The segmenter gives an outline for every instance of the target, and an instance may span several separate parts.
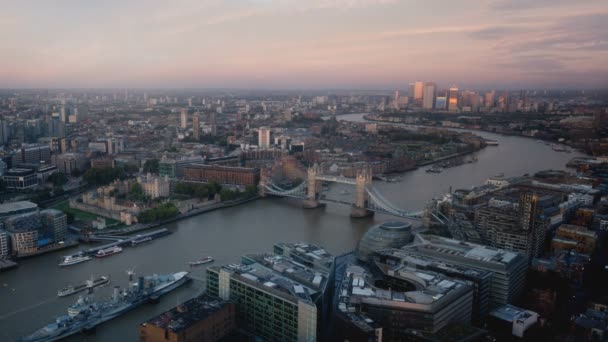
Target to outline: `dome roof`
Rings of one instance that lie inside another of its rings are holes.
[[[356,253],[358,259],[362,261],[369,261],[373,253],[377,251],[389,248],[399,248],[412,242],[411,224],[399,221],[387,221],[372,227],[366,232],[359,242]]]

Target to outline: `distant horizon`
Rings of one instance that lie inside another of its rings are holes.
[[[67,92],[67,91],[80,92],[98,91],[103,92],[117,92],[122,93],[126,90],[130,92],[156,92],[168,91],[197,92],[259,92],[292,93],[302,92],[309,93],[313,92],[316,93],[327,92],[330,96],[332,92],[351,92],[355,93],[376,92],[389,93],[392,95],[396,90],[403,94],[408,93],[408,87],[404,86],[400,88],[295,88],[249,88],[227,87],[34,87],[8,88],[0,87],[0,92],[21,91],[33,92],[38,91]],[[451,86],[455,86],[461,91],[472,91],[481,92],[485,91],[508,92],[522,91],[533,92],[583,92],[608,91],[608,86],[598,87],[575,87],[545,88],[535,87],[531,88],[521,87],[463,87],[456,84],[443,87],[438,85],[437,90],[447,90]]]
[[[289,89],[404,89],[414,80],[433,81],[443,86],[454,84],[463,89],[584,89],[608,87],[608,9],[606,2],[591,0],[506,0],[464,1],[430,0],[422,4],[412,0],[203,0],[177,0],[169,3],[159,0],[86,2],[70,0],[51,2],[14,2],[5,6],[0,14],[0,38],[3,42],[0,55],[0,88],[18,89],[33,88],[104,88]]]

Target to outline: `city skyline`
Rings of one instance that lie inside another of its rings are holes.
[[[93,5],[69,1],[50,4],[14,4],[6,7],[0,17],[0,34],[4,43],[0,61],[0,88],[169,88],[310,89],[404,89],[413,80],[432,80],[445,87],[455,84],[460,88],[594,88],[607,86],[608,70],[602,63],[608,56],[608,12],[599,1],[500,1],[429,2],[422,8],[409,1],[377,0],[323,0],[306,2],[258,0],[230,2],[213,0],[203,2],[181,1],[168,7],[163,2],[129,3],[110,1]]]

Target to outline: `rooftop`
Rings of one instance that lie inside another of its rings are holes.
[[[377,278],[373,277],[369,270],[359,266],[350,265],[346,270],[346,277],[340,290],[341,298],[349,297],[348,301],[352,303],[357,302],[357,298],[364,302],[369,298],[385,306],[406,307],[408,303],[420,305],[412,307],[417,310],[433,310],[433,306],[468,288],[467,283],[431,271],[421,270],[406,265],[390,265],[377,263],[384,276],[389,276],[400,280],[415,287],[412,291],[400,291],[380,288],[375,285]]]
[[[173,332],[179,332],[203,320],[219,311],[230,303],[219,298],[203,295],[189,300],[143,323],[143,327],[149,324],[159,328],[169,330]]]
[[[16,211],[29,210],[27,209],[33,210],[37,208],[37,204],[27,201],[20,201],[16,202],[6,203],[0,204],[0,216],[4,215],[2,214],[7,214],[11,212]]]
[[[327,273],[320,270],[314,270],[287,257],[268,254],[263,254],[259,255],[248,255],[243,257],[246,263],[240,264],[232,264],[219,267],[233,273],[246,280],[268,288],[270,292],[278,293],[289,298],[312,303],[315,295],[324,290],[327,283]]]
[[[451,256],[457,256],[469,259],[505,265],[508,265],[517,259],[523,257],[517,253],[495,248],[468,242],[461,241],[434,235],[421,234],[417,234],[415,243],[411,246],[407,246],[403,249],[412,249],[420,251],[425,250],[429,250],[439,254]]]
[[[508,304],[506,304],[495,309],[491,311],[489,315],[508,322],[513,322],[517,319],[521,317],[526,318],[530,316],[533,312]]]

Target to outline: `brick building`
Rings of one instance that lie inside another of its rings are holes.
[[[260,178],[260,173],[259,169],[251,168],[212,165],[196,164],[192,164],[184,168],[184,180],[196,182],[216,182],[220,184],[239,185],[247,186],[250,185],[257,185]]]
[[[141,324],[139,328],[139,342],[154,342],[169,341],[174,342],[207,341],[211,342],[220,340],[230,334],[235,330],[236,326],[235,322],[236,316],[235,304],[218,298],[204,295],[191,299]]]

